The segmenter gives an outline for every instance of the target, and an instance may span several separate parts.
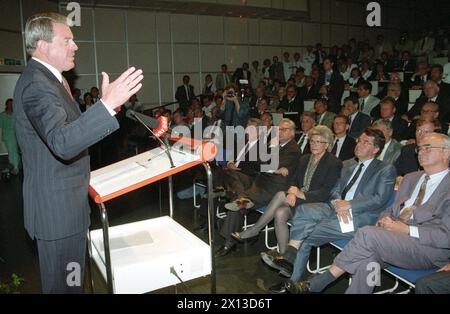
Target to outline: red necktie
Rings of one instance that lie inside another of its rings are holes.
[[[331,151],[331,155],[332,154],[335,156],[337,156],[337,151],[339,139],[336,139],[336,141]]]
[[[71,99],[74,100],[74,99],[71,92],[69,85],[67,81],[63,76],[62,79],[62,83],[64,87],[68,93]]]

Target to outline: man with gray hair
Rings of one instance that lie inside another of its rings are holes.
[[[81,113],[78,105],[71,95],[69,86],[62,72],[71,70],[75,65],[74,60],[77,47],[65,16],[55,13],[40,13],[29,18],[25,27],[25,41],[28,54],[32,57],[29,61],[18,81],[14,92],[17,138],[22,151],[24,170],[24,179],[23,190],[25,227],[32,239],[37,239],[42,287],[43,293],[81,293],[85,262],[86,237],[90,222],[89,217],[90,210],[87,197],[90,171],[88,148],[120,127],[114,115],[121,105],[140,90],[143,77],[142,70],[137,70],[133,67],[121,74],[114,82],[110,82],[107,74],[102,72],[103,77],[101,98],[85,112]],[[70,287],[68,277],[72,273],[73,267],[68,264],[79,266],[78,281]]]
[[[309,281],[291,281],[287,283],[287,289],[293,293],[321,292],[331,283],[347,272],[352,275],[352,281],[345,293],[371,293],[376,284],[367,279],[373,276],[373,267],[367,267],[374,264],[383,267],[390,265],[407,269],[428,269],[445,266],[449,262],[450,252],[450,194],[449,188],[450,184],[449,161],[450,157],[450,140],[448,136],[436,133],[431,133],[424,136],[417,148],[419,156],[419,161],[424,170],[406,175],[400,187],[393,205],[386,209],[379,217],[376,226],[369,226],[359,229],[355,236],[335,259],[333,264],[329,270]]]
[[[278,191],[287,190],[294,174],[300,157],[299,147],[294,139],[295,131],[295,123],[289,119],[283,118],[279,123],[277,131],[277,137],[271,139],[271,159],[265,165],[261,166],[261,171],[256,174],[252,183],[244,189],[234,191],[233,202],[228,203],[224,206],[229,210],[223,224],[220,233],[225,239],[225,243],[216,253],[218,257],[226,255],[235,247],[236,243],[231,234],[242,230],[244,219],[244,215],[251,207],[255,206],[258,208],[266,205]]]
[[[449,110],[448,108],[450,103],[450,100],[444,95],[439,95],[440,89],[438,85],[435,81],[429,80],[424,84],[423,92],[422,96],[417,99],[414,105],[406,114],[408,119],[411,121],[420,114],[423,104],[433,102],[438,104],[440,114],[439,119],[441,123],[445,123],[449,121],[444,121],[444,117]]]
[[[372,127],[383,132],[386,141],[383,149],[378,157],[378,159],[388,164],[394,164],[400,155],[402,146],[398,141],[392,138],[393,132],[392,123],[387,119],[379,119],[373,123]]]

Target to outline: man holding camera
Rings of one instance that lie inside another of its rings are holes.
[[[249,117],[249,99],[245,97],[242,97],[237,93],[238,89],[235,84],[231,83],[226,86],[223,95],[224,101],[223,103],[217,112],[216,115],[218,119],[222,119],[224,127],[229,126],[241,126],[245,128]]]

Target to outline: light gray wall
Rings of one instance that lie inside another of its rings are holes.
[[[390,6],[393,1],[385,1],[386,5],[382,10],[382,28],[370,28],[366,26],[366,1],[310,0],[310,21],[294,22],[288,21],[224,17],[201,15],[184,15],[114,9],[82,8],[81,26],[72,28],[78,47],[76,72],[79,77],[76,85],[84,91],[101,82],[99,75],[104,70],[114,77],[130,65],[142,68],[145,76],[144,87],[138,96],[141,102],[148,104],[158,104],[173,101],[175,88],[180,85],[183,74],[189,74],[196,93],[200,92],[204,77],[208,73],[214,74],[219,71],[221,63],[227,63],[232,71],[245,61],[260,60],[281,54],[285,51],[294,52],[303,52],[306,46],[321,42],[326,47],[336,44],[341,45],[353,37],[358,40],[368,38],[373,42],[377,34],[382,33],[390,40],[396,40],[399,34],[399,30],[408,25],[407,21],[414,15],[409,1],[395,1],[395,7]],[[0,31],[0,41],[8,40],[12,44],[7,46],[2,45],[0,56],[23,57],[23,52],[20,33],[20,0],[0,0],[3,7],[7,5],[12,10],[10,15],[4,8],[0,13],[0,30],[9,27],[13,32]],[[56,9],[46,1],[22,0],[25,20],[31,13],[42,11],[41,6],[51,9]],[[267,0],[259,3],[261,5],[285,7],[296,3],[283,0]],[[219,0],[220,3],[239,4],[240,0]],[[5,67],[0,67],[0,71],[6,71]],[[62,9],[60,13],[68,13]],[[217,2],[212,0],[204,2]]]

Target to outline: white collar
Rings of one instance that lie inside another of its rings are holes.
[[[432,175],[430,175],[430,179],[432,180],[442,177],[442,178],[445,177],[450,170],[448,168],[440,172],[436,173]]]
[[[33,57],[31,58],[45,66],[58,80],[61,84],[62,82],[62,75],[56,68],[49,64],[35,57]]]

